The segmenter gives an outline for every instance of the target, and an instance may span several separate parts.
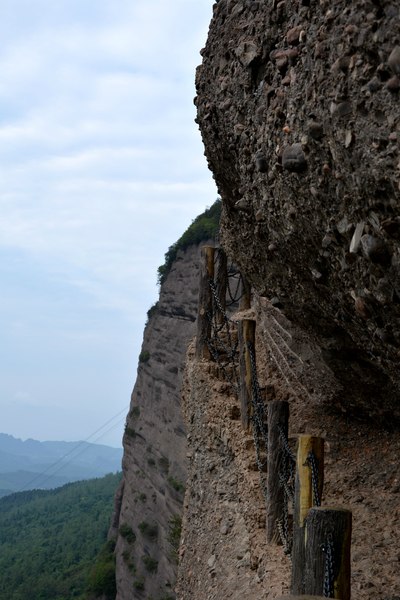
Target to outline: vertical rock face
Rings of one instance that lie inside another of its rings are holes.
[[[241,425],[240,402],[218,362],[196,359],[193,353],[189,351],[183,388],[183,407],[188,433],[188,476],[185,497],[177,592],[177,600],[219,600],[226,597],[235,600],[273,600],[290,593],[291,577],[291,564],[281,545],[267,543],[266,528],[267,503],[260,480],[253,436]],[[335,378],[322,359],[321,352],[305,333],[288,321],[282,312],[265,299],[254,295],[252,309],[232,316],[234,320],[251,318],[256,320],[256,355],[258,383],[266,400],[287,400],[290,406],[290,429],[289,444],[294,452],[297,434],[313,435],[325,438],[325,466],[322,505],[350,508],[353,513],[351,596],[353,600],[397,600],[399,578],[398,571],[399,555],[397,542],[400,530],[398,455],[400,451],[400,432],[388,432],[378,427],[330,414],[322,400],[334,394]]]
[[[399,58],[400,54],[399,3],[394,0],[283,1],[221,0],[214,5],[214,14],[201,66],[196,73],[198,119],[210,165],[223,201],[222,244],[260,294],[273,298],[289,318],[316,339],[327,363],[341,383],[340,396],[343,409],[392,425],[400,416],[398,355],[400,346],[400,169],[398,149],[400,116],[399,99]]]
[[[123,482],[116,499],[115,509],[110,536],[116,538],[116,566],[117,600],[131,600],[135,598],[173,598],[173,587],[176,576],[177,560],[175,544],[179,542],[179,534],[186,470],[186,435],[180,408],[180,399],[182,374],[188,342],[194,334],[198,297],[198,276],[199,246],[192,246],[184,252],[179,252],[172,268],[161,288],[159,302],[150,312],[150,318],[145,330],[136,383],[134,388],[124,436]]]

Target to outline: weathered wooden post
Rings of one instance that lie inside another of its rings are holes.
[[[350,600],[351,595],[350,582],[350,559],[352,520],[352,514],[350,510],[331,507],[312,507],[305,521],[305,534],[306,538],[305,553],[304,594],[322,595],[326,598],[334,598],[342,600]]]
[[[240,311],[249,309],[251,306],[251,286],[243,275],[241,275],[242,281],[242,291],[239,305],[239,309]]]
[[[323,489],[324,467],[324,438],[307,435],[299,435],[298,442],[296,468],[295,490],[293,524],[292,578],[291,589],[292,594],[304,594],[305,532],[305,520],[311,507],[320,504]]]
[[[307,593],[307,596],[302,596],[304,595],[298,596],[278,596],[280,597],[275,599],[277,600],[325,600],[327,599],[322,596],[309,596]]]
[[[288,437],[289,405],[287,401],[272,401],[268,403],[268,450],[267,483],[267,515],[266,519],[267,527],[267,542],[279,543],[280,539],[278,524],[284,514],[285,506],[285,491],[280,480],[285,459],[285,449],[284,440]]]
[[[242,427],[247,431],[250,426],[250,419],[252,412],[252,386],[253,382],[251,358],[249,346],[253,349],[253,357],[255,361],[255,331],[256,321],[247,319],[238,322],[239,350],[239,374],[240,378],[239,393]]]
[[[285,596],[281,596],[275,599],[278,600],[326,600],[326,598],[320,596],[308,595],[289,595]]]
[[[210,284],[214,279],[214,258],[215,248],[210,246],[204,246],[201,250],[200,278],[199,287],[199,300],[197,324],[196,357],[200,359],[203,358],[209,360],[211,357],[207,341],[211,336],[213,301],[213,296]]]
[[[226,307],[226,298],[228,282],[227,262],[227,258],[225,253],[222,248],[218,248],[217,253],[217,266],[216,289],[216,295],[218,299],[219,303],[218,310],[216,314],[216,319],[218,324],[222,324],[224,322]]]

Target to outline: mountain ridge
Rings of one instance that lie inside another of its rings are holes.
[[[81,441],[76,442],[54,441],[41,442],[30,438],[22,440],[9,434],[0,433],[0,496],[26,489],[42,488],[49,489],[74,481],[95,478],[121,469],[122,449]]]

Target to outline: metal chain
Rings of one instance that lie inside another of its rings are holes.
[[[231,306],[239,302],[240,300],[243,296],[243,292],[238,293],[240,292],[238,291],[244,286],[241,286],[242,280],[242,276],[240,272],[236,271],[232,276],[231,278],[228,278],[228,289],[227,289],[230,300],[229,304],[227,305]],[[230,284],[231,279],[236,279],[236,275],[238,275],[237,279],[236,288],[233,294],[232,293],[231,289]]]
[[[288,516],[288,512],[289,511],[285,510],[281,519],[277,520],[277,526],[282,545],[283,546],[284,554],[291,558],[293,539],[289,534]]]
[[[225,379],[232,387],[237,396],[239,392],[239,385],[237,381],[237,374],[234,365],[233,372],[233,376],[229,373],[228,368],[230,366],[229,362],[225,364],[222,361],[216,345],[211,343],[211,340],[206,340],[207,346],[213,359],[218,365],[221,369],[223,373]]]
[[[293,483],[291,479],[292,471],[290,467],[292,463],[285,452],[282,458],[283,458],[279,475],[279,482],[284,492],[283,499],[282,516],[281,520],[282,526],[284,553],[290,556],[293,542],[293,532],[289,532],[288,505],[289,501],[294,501],[294,490]]]
[[[268,432],[266,423],[264,402],[260,390],[257,373],[254,349],[249,342],[247,346],[250,358],[252,386],[252,394],[251,398],[253,410],[253,414],[251,418],[256,454],[256,459],[260,476],[260,483],[265,499],[267,499],[267,487],[263,471],[267,463],[268,457]],[[263,444],[263,448],[265,455],[264,461],[261,460],[261,443]]]
[[[334,555],[333,538],[332,533],[328,533],[326,543],[322,546],[322,550],[325,555],[324,575],[323,592],[323,596],[327,598],[334,598]]]
[[[216,310],[212,310],[212,314],[207,313],[207,317],[210,323],[212,333],[210,339],[205,341],[212,357],[222,370],[224,377],[232,386],[237,395],[239,391],[238,360],[238,342],[233,343],[231,329],[231,321],[222,306],[217,293],[214,281],[210,279],[209,284],[212,292],[214,304],[222,315],[223,319],[221,324],[217,322],[216,314]],[[228,343],[224,343],[220,334],[226,329]],[[229,367],[231,367],[232,375],[229,372]],[[223,355],[227,360],[223,361]]]
[[[311,472],[312,485],[314,500],[314,506],[321,506],[321,499],[319,493],[319,483],[318,468],[318,464],[317,459],[313,451],[309,451],[306,462],[310,466]]]
[[[286,455],[291,462],[296,463],[296,459],[289,445],[287,436],[282,426],[278,424],[278,429],[281,442],[285,451]]]
[[[284,490],[285,493],[287,497],[290,501],[294,501],[294,491],[290,481],[288,481],[287,476],[285,471],[285,474],[281,473],[279,475],[279,481],[281,486]]]
[[[231,332],[229,325],[231,321],[223,307],[217,293],[216,287],[214,281],[210,280],[210,286],[212,293],[214,302],[223,318],[223,323],[218,327],[216,316],[216,311],[213,311],[214,319],[214,326],[216,330],[221,331],[226,325],[228,337],[228,347],[233,348]],[[236,352],[237,344],[236,343],[235,350]]]
[[[251,368],[252,382],[252,395],[253,417],[253,421],[255,420],[258,428],[262,435],[266,452],[268,447],[268,431],[266,423],[266,414],[264,402],[261,393],[258,380],[254,349],[253,350],[252,344],[248,341],[247,346],[249,352]]]

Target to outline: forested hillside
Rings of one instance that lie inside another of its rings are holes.
[[[93,566],[100,550],[106,546],[106,540],[113,503],[113,498],[120,479],[120,474],[109,474],[102,478],[68,484],[54,490],[34,490],[11,495],[0,499],[0,600],[69,600],[73,598],[82,600],[88,597],[90,586],[96,586],[97,569]]]

